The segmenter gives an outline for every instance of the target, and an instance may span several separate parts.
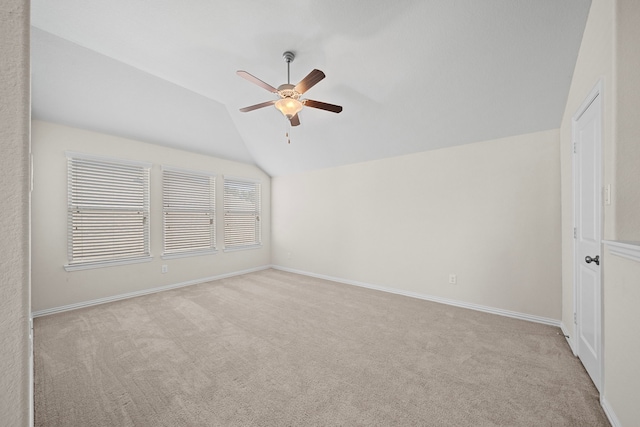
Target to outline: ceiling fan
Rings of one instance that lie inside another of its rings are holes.
[[[336,113],[343,111],[341,106],[308,99],[299,99],[304,93],[320,81],[325,78],[325,74],[321,71],[317,69],[313,70],[296,85],[290,84],[290,64],[295,58],[294,53],[288,51],[283,54],[284,59],[287,63],[287,83],[280,85],[277,89],[245,71],[239,70],[236,73],[241,77],[269,91],[278,95],[279,99],[265,102],[240,109],[241,112],[247,112],[273,105],[289,120],[292,126],[296,126],[300,125],[300,120],[298,114],[304,106],[320,109]]]

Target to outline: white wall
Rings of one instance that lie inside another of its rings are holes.
[[[617,0],[615,17],[615,88],[615,160],[605,164],[605,171],[615,175],[615,239],[636,241],[640,246],[640,122],[637,115],[640,109],[640,4],[637,0]],[[605,373],[604,396],[613,409],[622,426],[634,426],[640,423],[640,328],[640,263],[610,255],[607,251],[604,261],[604,350]]]
[[[29,85],[29,2],[24,0],[5,0],[0,6],[0,141],[2,150],[0,158],[0,227],[3,255],[0,259],[0,335],[2,339],[0,349],[0,424],[4,426],[27,426],[30,420],[29,395],[30,390],[29,359],[29,232],[29,125],[30,108]]]
[[[604,205],[604,238],[608,240],[640,240],[640,143],[640,123],[637,118],[640,107],[640,53],[638,42],[640,38],[640,3],[636,0],[593,0],[574,74],[561,129],[563,277],[563,324],[573,336],[573,278],[572,247],[573,243],[572,188],[571,117],[600,78],[604,82],[603,135],[603,186],[611,185],[613,189],[612,205]],[[640,263],[612,255],[605,246],[602,255],[603,282],[604,366],[604,383],[603,400],[621,426],[629,427],[638,425],[640,410],[637,399],[640,394],[640,336],[639,332],[640,318]]]
[[[616,140],[615,149],[616,153],[615,166],[616,194],[616,240],[640,241],[640,182],[639,178],[640,162],[640,121],[638,117],[640,109],[640,33],[640,0],[618,0],[616,6],[616,66]]]
[[[607,251],[603,263],[605,267],[604,346],[604,398],[611,407],[619,420],[621,426],[628,427],[637,426],[640,420],[640,362],[640,311],[637,306],[640,302],[640,262],[627,259],[612,255]],[[640,180],[640,172],[636,179]]]
[[[561,319],[559,151],[559,135],[557,130],[542,132],[288,176],[272,178],[273,263],[282,267],[426,295],[452,299],[552,319]],[[450,272],[458,275],[458,285],[447,284]]]
[[[270,265],[270,177],[255,166],[177,150],[146,143],[40,121],[32,121],[32,139],[34,163],[34,187],[32,197],[32,308],[37,311],[138,291],[266,266]],[[65,150],[153,163],[151,171],[151,244],[152,262],[68,272],[62,268],[67,262],[67,166]],[[218,254],[175,259],[162,259],[162,234],[161,165],[165,165],[217,173],[217,238],[219,250]],[[262,186],[263,248],[223,253],[222,178],[224,174],[261,180]],[[168,264],[169,272],[162,275],[160,267]]]

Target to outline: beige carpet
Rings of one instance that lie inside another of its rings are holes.
[[[272,270],[266,271],[35,319],[35,419],[38,426],[475,426],[608,426],[597,392],[557,328]]]

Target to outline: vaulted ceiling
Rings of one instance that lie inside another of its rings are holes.
[[[32,0],[32,117],[257,165],[273,176],[394,156],[559,127],[591,0],[270,0],[189,0],[109,0]],[[245,70],[275,87],[286,82],[287,73],[282,54],[289,49],[297,55],[291,66],[291,80],[294,84],[316,67],[328,76],[306,93],[305,97],[344,106],[344,112],[337,114],[306,107],[300,114],[301,126],[289,129],[288,122],[273,106],[241,114],[239,108],[275,98],[271,93],[238,77],[235,70]],[[286,132],[290,132],[291,145],[287,143]]]

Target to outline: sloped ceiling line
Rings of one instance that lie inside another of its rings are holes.
[[[33,0],[32,9],[33,117],[248,163],[254,163],[273,176],[364,161],[555,128],[559,126],[590,4],[589,0],[499,0],[480,2],[473,0],[338,1],[196,1],[186,5],[177,0],[154,3],[117,0],[102,2]],[[269,94],[235,76],[235,71],[242,68],[275,87],[286,81],[286,67],[281,54],[286,50],[297,52],[290,79],[297,82],[315,67],[328,76],[308,92],[308,97],[344,106],[341,115],[305,108],[300,114],[302,125],[292,130],[292,144],[285,144],[286,119],[273,107],[244,114],[237,109],[269,99]]]

